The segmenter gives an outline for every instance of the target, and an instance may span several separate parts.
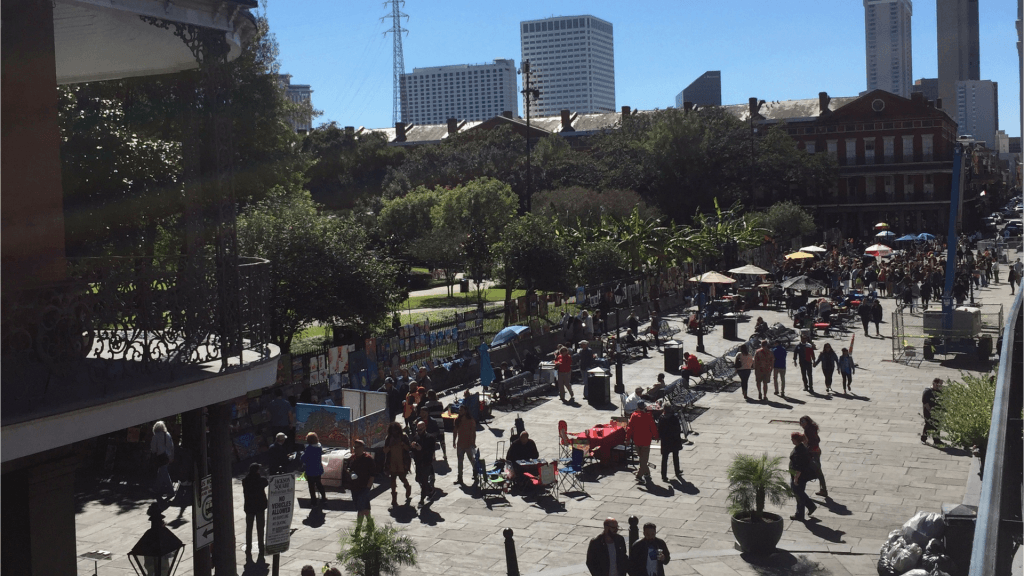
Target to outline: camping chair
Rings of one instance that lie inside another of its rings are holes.
[[[559,460],[571,458],[571,453],[573,446],[573,439],[577,434],[571,434],[567,432],[567,423],[562,419],[558,424],[559,446]]]
[[[542,493],[546,492],[552,495],[555,500],[559,501],[558,461],[550,461],[540,466],[537,474],[526,472],[523,473],[528,485],[534,488],[539,489]]]
[[[514,422],[514,425],[510,432],[510,441],[515,441],[525,429],[525,424],[523,419],[518,414]]]
[[[481,457],[477,448],[475,462],[476,472],[475,476],[476,482],[475,487],[483,494],[489,493],[506,494],[509,488],[509,484],[504,475],[504,467],[497,462],[488,467]]]
[[[585,489],[582,476],[583,472],[583,461],[584,455],[581,450],[572,450],[571,458],[569,463],[561,467],[558,471],[560,478],[560,489],[563,493],[576,490],[588,495]]]

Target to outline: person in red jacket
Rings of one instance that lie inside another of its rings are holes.
[[[648,465],[652,441],[658,438],[657,426],[652,415],[646,409],[646,402],[640,401],[628,421],[626,432],[627,438],[633,442],[637,449],[639,462],[637,470],[636,477],[638,483],[650,482],[650,471]]]
[[[555,359],[555,363],[557,375],[557,386],[560,399],[564,404],[565,400],[565,393],[567,390],[570,396],[569,403],[575,400],[571,385],[572,357],[568,349],[563,346],[559,349]]]
[[[685,387],[689,387],[691,377],[699,376],[701,372],[702,366],[699,359],[696,355],[683,352],[683,356],[685,359],[685,363],[679,367],[680,373],[684,377]]]

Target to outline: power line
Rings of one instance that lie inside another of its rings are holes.
[[[392,28],[383,32],[385,36],[389,32],[393,34],[393,114],[392,125],[400,120],[400,79],[404,72],[404,60],[402,44],[402,33],[408,34],[408,30],[404,30],[401,25],[401,18],[405,17],[408,22],[408,16],[400,11],[400,7],[405,5],[405,0],[388,0],[383,3],[386,8],[391,3],[392,11],[390,16],[381,17],[382,22],[390,17],[392,21]]]

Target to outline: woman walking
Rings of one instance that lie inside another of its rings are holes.
[[[794,447],[790,455],[789,469],[792,476],[791,487],[796,499],[796,513],[789,517],[794,520],[801,521],[805,520],[804,512],[806,507],[808,515],[813,515],[817,507],[805,492],[806,483],[813,478],[813,469],[809,451],[806,445],[806,438],[801,432],[792,432],[791,439]]]
[[[876,336],[880,336],[880,324],[883,319],[883,310],[879,299],[875,298],[871,305],[871,317],[876,329]]]
[[[166,495],[170,498],[174,493],[173,485],[168,468],[174,457],[174,442],[163,421],[157,421],[154,425],[152,431],[153,435],[151,441],[151,454],[156,467],[156,478],[154,487],[150,490],[159,497]]]
[[[667,403],[665,411],[657,423],[658,432],[661,442],[661,476],[663,481],[668,483],[668,460],[670,453],[673,460],[675,476],[679,478],[682,474],[679,463],[679,452],[683,446],[681,423],[673,405]]]
[[[459,407],[459,413],[454,422],[453,431],[453,446],[456,450],[457,466],[458,475],[456,484],[463,485],[463,457],[468,457],[472,471],[472,475],[475,484],[477,473],[477,467],[475,459],[476,445],[476,422],[470,414],[468,408],[465,403]]]
[[[318,504],[317,493],[318,491],[322,502],[326,502],[326,496],[324,487],[321,480],[324,470],[322,462],[323,451],[315,432],[309,432],[306,437],[306,446],[301,457],[301,460],[304,466],[304,473],[308,483],[311,497],[311,503],[315,508]]]
[[[563,346],[559,348],[555,361],[557,375],[558,393],[561,401],[565,403],[565,393],[567,390],[570,396],[569,403],[575,400],[571,384],[572,360],[571,354],[567,348]]]
[[[775,360],[774,355],[768,347],[768,341],[762,339],[760,347],[754,354],[754,358],[753,367],[755,375],[755,383],[758,393],[758,400],[767,400],[767,388],[772,372]]]
[[[854,362],[847,348],[843,348],[837,364],[842,380],[844,394],[852,390],[852,376],[855,371]]]
[[[811,463],[814,468],[814,474],[819,481],[820,489],[816,494],[823,497],[828,498],[828,494],[826,481],[823,475],[821,464],[821,455],[819,429],[817,423],[808,416],[804,415],[799,419],[799,423],[803,430],[807,441],[807,446],[810,453]]]
[[[813,365],[816,366],[821,365],[826,387],[826,392],[831,394],[831,387],[834,372],[839,361],[839,359],[829,343],[825,343],[822,351]]]
[[[254,520],[256,525],[257,537],[257,543],[260,559],[264,558],[264,539],[265,513],[268,503],[265,491],[269,481],[260,474],[260,464],[254,462],[250,465],[248,474],[242,480],[244,503],[244,511],[246,519],[246,556],[251,558],[252,548],[252,535]]]
[[[754,356],[749,351],[747,344],[742,344],[740,348],[735,360],[735,367],[741,381],[741,388],[744,399],[749,400],[748,391],[748,382],[750,374],[754,364]],[[765,387],[765,394],[766,396],[767,385]],[[759,396],[760,394],[760,386],[759,388]]]
[[[397,494],[397,483],[399,478],[405,487],[407,504],[411,499],[411,486],[407,478],[411,462],[411,445],[403,431],[401,424],[393,421],[388,427],[387,434],[384,445],[385,469],[390,477],[392,501],[392,507],[398,507]]]

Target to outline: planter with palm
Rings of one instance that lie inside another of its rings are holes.
[[[417,549],[410,537],[399,534],[399,530],[389,523],[379,528],[370,516],[358,521],[355,528],[346,532],[341,539],[342,551],[337,554],[337,559],[342,562],[349,573],[359,576],[393,576],[398,574],[401,566],[415,566]]]
[[[755,456],[739,454],[734,459],[728,470],[729,492],[727,500],[730,506],[729,510],[732,515],[732,529],[737,542],[745,553],[768,554],[774,551],[782,535],[783,529],[782,519],[779,515],[764,512],[765,503],[769,502],[775,506],[783,506],[792,495],[789,485],[789,473],[783,466],[781,457],[772,458],[765,454]]]

